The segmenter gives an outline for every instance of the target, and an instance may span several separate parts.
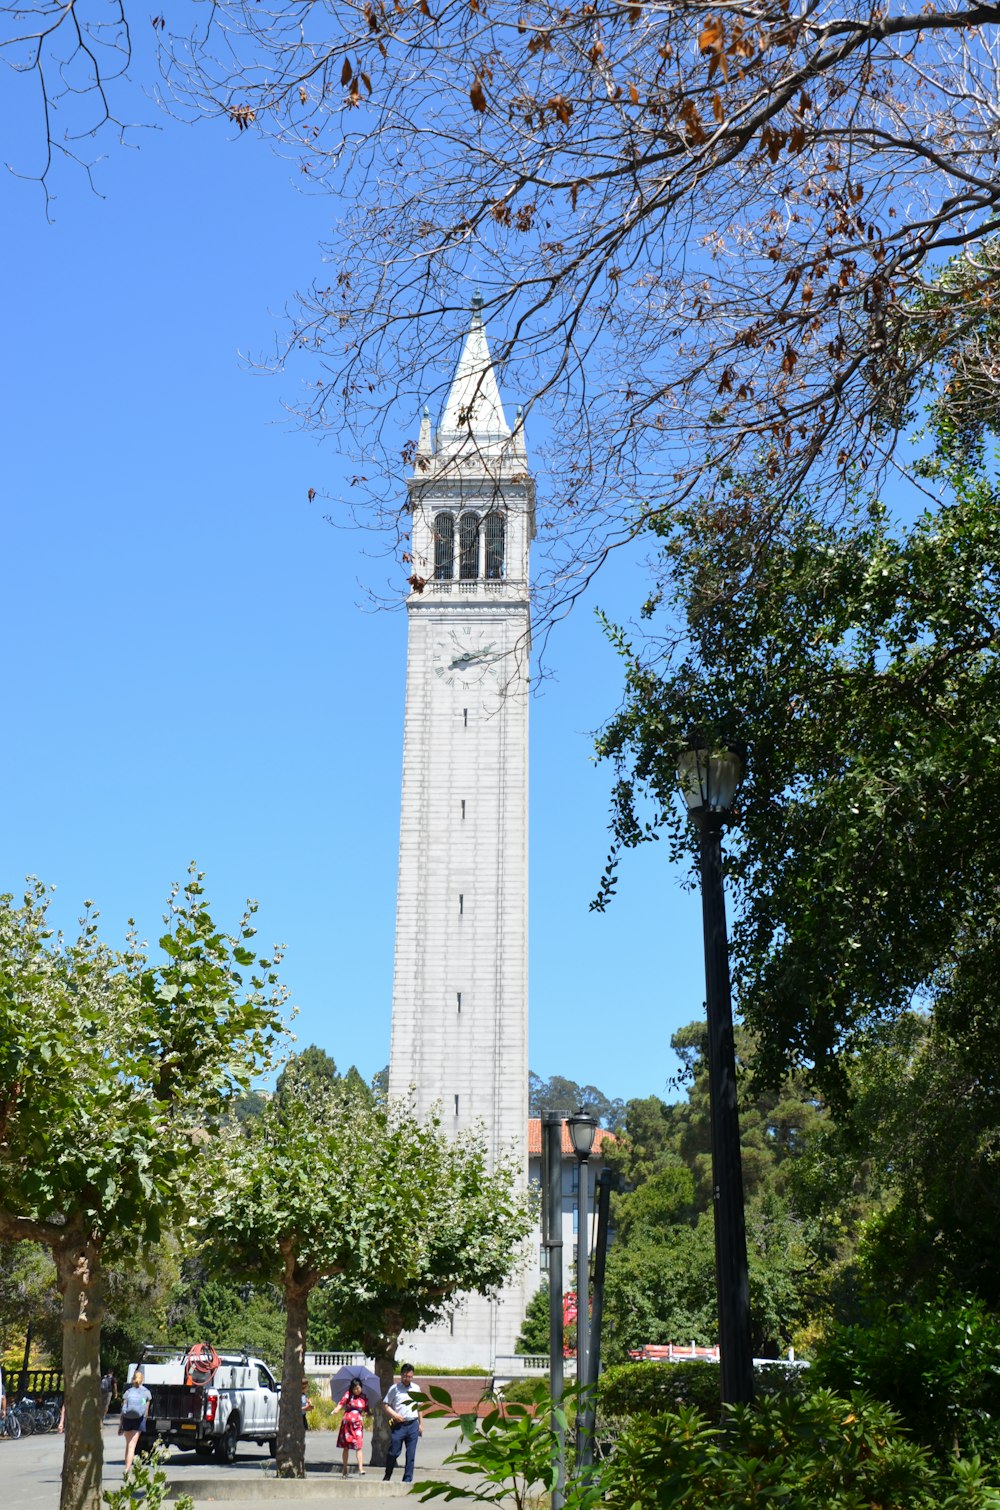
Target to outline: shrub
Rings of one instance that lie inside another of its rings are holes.
[[[709,1420],[718,1420],[720,1413],[720,1381],[718,1364],[698,1360],[681,1363],[642,1361],[613,1366],[603,1373],[598,1383],[597,1400],[598,1412],[602,1420],[617,1421],[636,1415],[650,1416],[672,1412],[683,1406],[698,1408]]]
[[[689,1362],[640,1361],[614,1366],[605,1371],[598,1384],[597,1405],[601,1420],[610,1425],[617,1425],[633,1415],[654,1415],[674,1411],[683,1406],[697,1408],[709,1421],[718,1422],[721,1416],[719,1364],[695,1359]],[[777,1366],[756,1370],[755,1387],[759,1399],[801,1395],[809,1388],[808,1371]]]
[[[518,1406],[525,1405],[537,1411],[540,1401],[545,1412],[551,1410],[551,1387],[549,1377],[534,1378],[515,1380],[502,1388],[502,1406],[513,1404]],[[576,1390],[575,1381],[571,1380],[565,1385],[562,1402],[562,1410],[572,1431],[576,1418]]]
[[[889,1407],[857,1394],[846,1400],[822,1389],[805,1398],[771,1399],[735,1409],[724,1427],[715,1426],[696,1410],[684,1406],[674,1414],[632,1418],[620,1436],[614,1456],[602,1471],[600,1485],[607,1510],[739,1510],[748,1505],[780,1505],[783,1510],[854,1510],[865,1505],[890,1510],[1000,1510],[1000,1495],[977,1458],[940,1464],[907,1433]]]
[[[736,1409],[721,1427],[690,1406],[654,1416],[632,1415],[621,1432],[613,1456],[566,1485],[565,1510],[746,1510],[750,1506],[804,1510],[1000,1510],[1000,1495],[978,1458],[940,1463],[910,1437],[891,1408],[860,1395],[845,1399],[823,1390],[799,1398],[767,1399]],[[517,1510],[527,1510],[555,1481],[555,1440],[549,1428],[545,1390],[535,1384],[537,1415],[517,1403],[478,1422],[470,1415],[454,1421],[463,1438],[462,1447],[446,1460],[467,1482],[429,1481],[415,1487],[421,1498],[463,1499],[494,1506],[510,1498]]]
[[[976,1299],[943,1295],[936,1302],[915,1307],[878,1307],[864,1324],[834,1328],[816,1350],[815,1376],[820,1382],[844,1394],[859,1389],[891,1405],[920,1442],[942,1460],[961,1454],[977,1454],[990,1463],[1000,1462],[1000,1322]]]
[[[419,1363],[414,1366],[414,1372],[418,1383],[421,1376],[433,1377],[491,1377],[491,1371],[483,1366],[442,1367],[434,1365],[424,1365]]]

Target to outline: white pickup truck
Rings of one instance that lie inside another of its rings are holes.
[[[191,1368],[192,1349],[145,1345],[138,1362],[129,1368],[129,1379],[136,1368],[141,1368],[151,1396],[146,1428],[139,1445],[148,1449],[156,1440],[231,1464],[235,1460],[239,1441],[247,1440],[268,1446],[272,1457],[276,1453],[279,1389],[269,1365],[241,1350],[221,1350],[215,1355],[219,1361],[206,1380],[204,1369]]]

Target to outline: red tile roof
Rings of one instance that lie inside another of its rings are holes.
[[[540,1156],[542,1149],[541,1118],[528,1118],[528,1156]],[[599,1127],[595,1134],[593,1152],[599,1155],[605,1141],[616,1142],[613,1134]],[[574,1152],[568,1129],[564,1121],[562,1128],[562,1152],[564,1156],[571,1156]]]

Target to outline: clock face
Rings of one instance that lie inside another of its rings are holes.
[[[481,631],[457,630],[443,634],[435,644],[435,674],[450,685],[467,685],[479,681],[493,669],[500,652],[498,642]]]

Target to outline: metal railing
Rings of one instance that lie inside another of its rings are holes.
[[[367,1358],[364,1353],[355,1351],[347,1352],[305,1353],[304,1358],[306,1374],[314,1373],[333,1372],[342,1367],[348,1366],[367,1367],[374,1371],[374,1360]]]

